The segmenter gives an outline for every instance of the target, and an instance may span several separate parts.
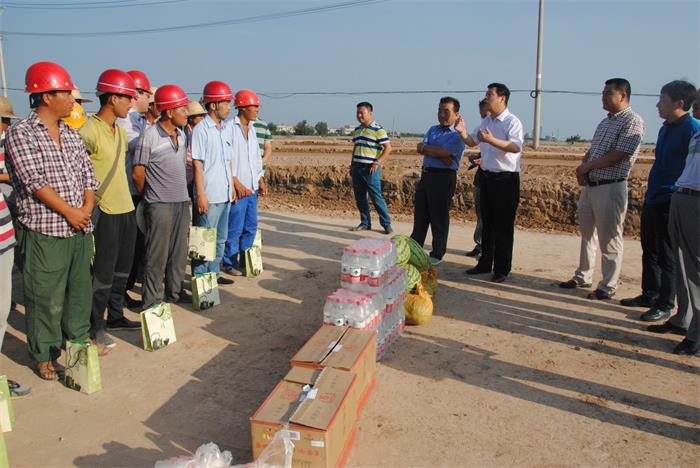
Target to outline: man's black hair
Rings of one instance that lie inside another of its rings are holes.
[[[487,86],[487,90],[488,89],[494,88],[496,90],[496,94],[499,96],[504,96],[505,98],[505,103],[507,107],[509,99],[511,93],[510,92],[509,88],[504,84],[500,83],[492,83]]]
[[[372,104],[366,101],[364,101],[357,104],[356,107],[358,110],[360,107],[364,107],[370,110],[370,112],[373,112],[373,108]]]
[[[440,99],[440,104],[444,104],[451,103],[453,106],[455,112],[459,112],[460,106],[460,101],[455,98],[449,96],[445,96]]]
[[[621,78],[612,78],[605,81],[605,86],[612,86],[614,89],[625,93],[629,102],[631,99],[631,85],[627,79]]]
[[[678,101],[683,100],[683,111],[689,111],[693,103],[697,97],[697,91],[694,85],[684,80],[675,80],[666,84],[662,87],[660,92],[669,96],[674,101]]]

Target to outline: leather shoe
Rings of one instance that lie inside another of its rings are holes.
[[[687,339],[683,339],[674,349],[672,353],[680,355],[693,355],[697,354],[700,349],[700,343],[698,342],[692,341],[686,338]]]
[[[221,277],[217,278],[217,284],[222,285],[227,285],[234,284],[234,280],[220,276]]]
[[[687,330],[679,326],[674,325],[668,321],[667,321],[662,324],[658,325],[649,325],[647,328],[648,331],[661,334],[670,333],[682,336],[684,336],[687,334]]]
[[[671,311],[667,309],[661,308],[652,307],[647,311],[640,315],[640,320],[647,322],[654,322],[666,319],[671,316]]]
[[[486,269],[476,266],[474,267],[466,270],[466,274],[471,275],[475,275],[479,274],[490,273],[491,271],[490,269]]]
[[[468,257],[479,258],[481,255],[481,248],[477,245],[470,251],[465,254]]]
[[[507,275],[495,274],[494,274],[491,279],[491,282],[498,283],[502,283],[506,281]]]
[[[612,298],[614,294],[614,292],[608,292],[598,289],[597,289],[590,293],[586,296],[588,299],[595,300],[606,300]]]
[[[625,298],[620,300],[620,304],[627,307],[643,307],[648,308],[653,307],[654,303],[652,299],[642,293],[641,295],[631,298]]]
[[[588,283],[579,283],[575,280],[574,279],[570,279],[570,280],[563,282],[559,282],[559,287],[565,289],[587,288],[588,288],[592,286],[592,284]]]

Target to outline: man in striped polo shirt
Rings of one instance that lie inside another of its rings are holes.
[[[260,149],[261,156],[264,170],[269,161],[269,159],[272,152],[272,135],[267,122],[257,119],[253,124]]]
[[[351,230],[356,231],[371,230],[371,218],[369,204],[367,197],[368,193],[378,214],[380,223],[386,234],[392,233],[391,221],[381,189],[381,166],[387,159],[391,151],[391,145],[387,133],[378,123],[373,120],[373,105],[368,102],[360,102],[357,106],[356,118],[360,124],[351,134],[354,146],[350,171],[356,203],[360,214],[360,224]]]

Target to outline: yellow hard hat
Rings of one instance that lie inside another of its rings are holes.
[[[85,112],[82,106],[76,101],[73,106],[73,110],[71,111],[70,116],[63,119],[66,123],[75,129],[79,129],[87,120]]]
[[[15,115],[11,104],[9,100],[4,96],[0,96],[0,117],[4,118],[13,119],[21,119],[21,117]]]
[[[200,103],[197,101],[191,101],[187,106],[187,108],[189,116],[191,116],[206,115],[207,113]]]

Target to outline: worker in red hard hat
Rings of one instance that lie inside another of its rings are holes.
[[[235,97],[235,105],[238,110],[237,116],[232,120],[233,138],[233,180],[236,199],[229,212],[228,233],[223,260],[225,268],[233,274],[243,274],[246,268],[245,263],[245,250],[251,247],[255,238],[258,222],[258,194],[265,196],[267,189],[264,178],[263,164],[255,128],[253,124],[257,119],[260,101],[256,93],[250,90],[240,90]]]
[[[100,185],[95,195],[95,208],[92,219],[95,226],[95,256],[93,264],[93,300],[92,305],[91,338],[111,349],[116,343],[105,332],[111,330],[124,329],[139,330],[141,323],[127,319],[123,312],[126,283],[132,264],[137,230],[133,203],[129,188],[125,162],[128,142],[125,130],[115,123],[120,118],[126,118],[137,96],[135,79],[122,70],[108,69],[99,76],[96,87],[101,109],[78,130],[85,142],[95,173]],[[105,309],[107,309],[107,319],[105,322]]]
[[[124,128],[127,136],[128,144],[126,159],[126,174],[133,203],[136,207],[140,201],[140,197],[137,192],[131,177],[133,164],[134,153],[140,137],[149,124],[146,115],[149,109],[149,103],[152,97],[150,80],[144,72],[139,70],[130,70],[125,72],[133,79],[137,94],[132,106],[125,118],[118,118],[117,123],[120,127]],[[133,289],[137,278],[143,269],[144,238],[142,233],[137,230],[137,237],[134,246],[133,263],[126,287],[127,291]],[[141,308],[142,302],[134,299],[125,292],[125,302],[128,308]]]
[[[30,112],[27,118],[16,123],[9,129],[6,141],[7,164],[16,195],[19,214],[17,228],[20,250],[24,255],[22,267],[26,313],[27,341],[30,355],[37,363],[37,371],[40,377],[47,380],[56,380],[63,368],[57,363],[64,339],[89,340],[92,282],[90,267],[93,251],[93,227],[91,216],[94,204],[94,193],[98,186],[86,148],[78,132],[61,120],[70,114],[74,101],[71,92],[75,87],[67,71],[58,64],[50,62],[38,62],[29,67],[25,75],[26,92],[30,93]],[[105,351],[104,346],[97,344],[98,351]]]
[[[143,290],[144,309],[162,302],[191,302],[191,297],[184,295],[181,286],[185,272],[190,221],[186,176],[186,146],[185,135],[181,128],[187,124],[189,98],[180,87],[170,84],[159,87],[155,95],[155,102],[161,114],[157,122],[145,130],[136,150],[132,175],[137,189],[142,197],[146,251]]]
[[[219,284],[225,285],[233,283],[232,279],[221,277],[220,272],[220,264],[224,253],[230,205],[234,197],[231,164],[233,153],[232,128],[226,121],[231,111],[232,92],[229,86],[221,81],[211,81],[205,85],[203,92],[203,101],[207,115],[192,131],[192,156],[194,168],[195,199],[198,213],[194,223],[196,226],[217,228],[216,255],[214,261],[193,260],[192,265],[193,274],[215,273]]]

